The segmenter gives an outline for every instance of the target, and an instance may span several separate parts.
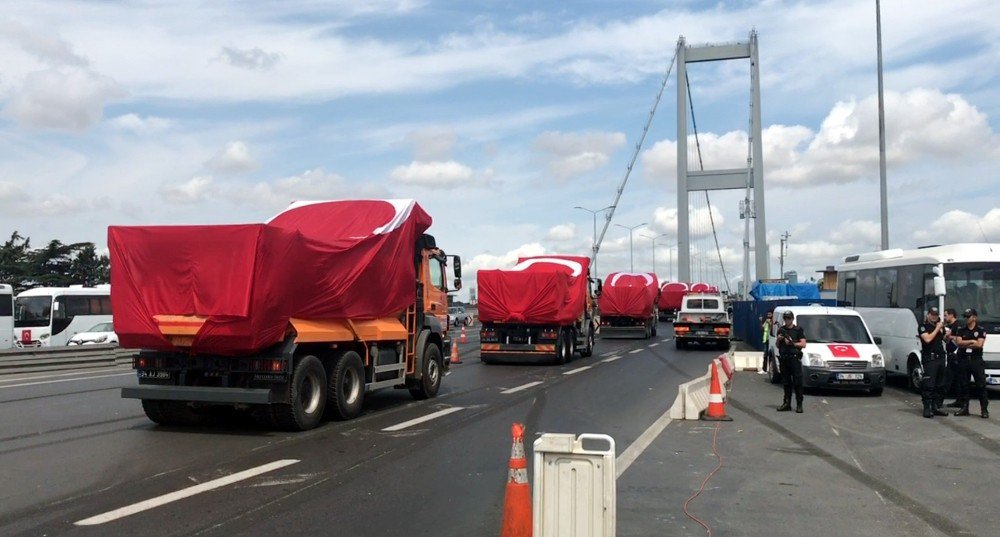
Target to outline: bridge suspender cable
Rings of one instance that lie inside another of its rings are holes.
[[[674,54],[669,66],[663,78],[654,102],[650,110],[639,140],[636,144],[620,184],[617,189],[614,201],[607,212],[604,225],[598,237],[593,246],[591,264],[593,265],[607,231],[610,226],[613,216],[624,190],[648,132],[670,75],[675,64],[676,60],[678,47],[682,45],[679,39],[678,44],[675,48]]]

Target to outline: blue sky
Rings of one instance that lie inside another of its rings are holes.
[[[760,33],[766,198],[773,255],[780,232],[792,232],[786,268],[808,275],[846,254],[870,249],[878,243],[878,211],[874,2],[455,2],[379,0],[368,2],[30,2],[6,6],[0,25],[0,232],[18,230],[34,239],[91,240],[103,246],[107,224],[262,222],[295,198],[414,197],[433,214],[438,242],[465,258],[468,269],[509,265],[519,253],[585,253],[590,243],[591,217],[572,207],[609,205],[679,34],[691,44],[744,40],[752,26]],[[892,244],[900,247],[965,239],[959,229],[978,223],[993,241],[1000,241],[998,114],[999,6],[987,1],[943,2],[887,0],[883,5]],[[749,67],[745,61],[692,66],[690,76],[706,167],[729,167],[745,161]],[[649,225],[639,233],[675,235],[675,84],[672,78],[614,222]],[[737,213],[738,191],[710,195],[728,278],[739,277],[742,226]],[[704,197],[692,195],[695,275],[722,285]],[[628,269],[627,233],[613,226],[601,250],[600,271]],[[650,242],[636,238],[636,270],[651,270]],[[666,278],[668,245],[657,250],[657,271]]]

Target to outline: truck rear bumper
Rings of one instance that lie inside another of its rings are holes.
[[[644,337],[646,333],[646,328],[643,324],[636,326],[600,326],[600,335],[602,339],[615,338],[627,338]]]
[[[122,388],[121,398],[138,399],[166,400],[196,402],[219,403],[267,404],[277,402],[280,398],[273,390],[262,388],[234,388],[158,385],[142,385]]]
[[[480,354],[483,359],[488,360],[515,362],[527,362],[525,363],[547,361],[553,359],[556,354],[556,344],[495,344],[483,343],[480,348]]]

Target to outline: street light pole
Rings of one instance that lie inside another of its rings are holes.
[[[588,209],[580,206],[575,206],[574,209],[585,210],[593,215],[593,235],[591,251],[592,251],[591,262],[593,268],[592,273],[596,278],[597,274],[597,262],[596,258],[597,252],[597,241],[596,218],[597,214],[612,208],[610,205],[601,209],[595,210]]]
[[[888,213],[886,167],[886,154],[884,104],[883,81],[882,44],[881,28],[880,1],[876,0],[877,51],[878,75],[878,107],[880,190],[881,250],[887,250],[889,246]]]
[[[656,240],[663,237],[668,236],[668,234],[662,234],[655,236],[641,234],[640,236],[648,239],[652,241],[652,246],[653,274],[656,275],[656,252],[655,248]],[[671,260],[671,266],[672,264],[672,258]],[[672,251],[671,254],[672,257]]]
[[[617,226],[629,230],[630,258],[630,272],[634,272],[633,242],[633,231],[637,228],[646,225],[646,223],[643,223],[630,227],[619,224],[614,224]]]

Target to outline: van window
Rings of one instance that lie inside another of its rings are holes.
[[[870,344],[871,340],[860,317],[851,315],[813,315],[803,314],[796,317],[796,322],[804,331],[808,343],[847,343]]]

